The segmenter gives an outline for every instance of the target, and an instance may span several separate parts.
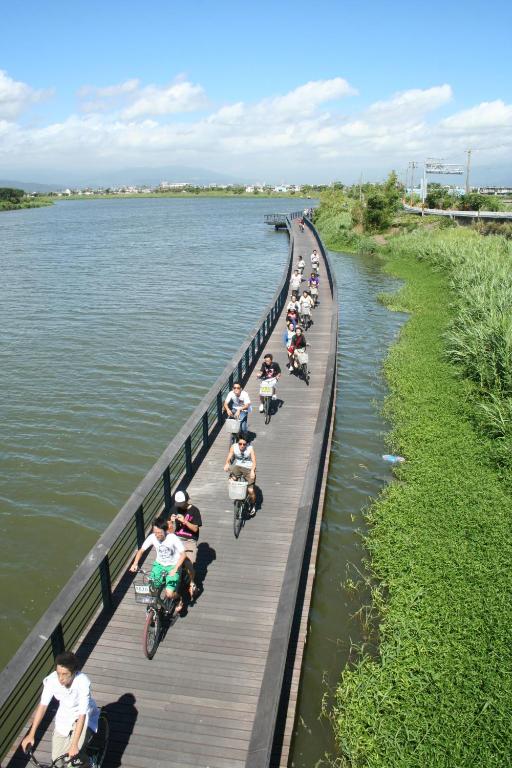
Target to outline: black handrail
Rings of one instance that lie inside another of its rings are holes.
[[[151,521],[161,510],[169,508],[172,493],[191,479],[222,424],[222,403],[232,386],[234,377],[247,380],[286,302],[293,257],[293,236],[289,219],[287,225],[290,236],[288,258],[280,283],[271,301],[232,359],[200,403],[132,494],[12,658],[0,675],[0,760],[7,753],[35,705],[42,679],[53,668],[55,656],[66,648],[75,648],[89,625],[103,611],[110,612],[113,602],[113,590],[125,571],[133,552],[142,542]]]
[[[335,278],[328,256],[315,228],[310,219],[304,218],[305,223],[317,240],[325,264],[333,305],[330,330],[329,353],[326,369],[326,385],[323,391],[310,454],[304,477],[297,518],[286,565],[261,688],[245,768],[268,768],[271,758],[288,649],[296,610],[300,610],[300,584],[305,555],[317,511],[323,473],[328,459],[326,455],[329,432],[336,391],[337,339],[338,327],[337,291]]]

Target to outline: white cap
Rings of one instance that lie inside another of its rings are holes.
[[[176,492],[175,497],[174,496],[175,503],[182,503],[186,501],[186,497],[184,492],[183,491],[180,491]]]

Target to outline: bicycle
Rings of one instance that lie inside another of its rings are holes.
[[[247,491],[248,487],[248,483],[243,476],[237,476],[230,474],[228,485],[229,497],[234,503],[234,535],[237,539],[239,535],[251,506]]]
[[[299,323],[302,328],[306,331],[308,330],[312,323],[311,311],[307,312],[302,312],[299,317]]]
[[[181,597],[169,598],[161,598],[161,590],[155,587],[147,571],[141,568],[136,572],[142,574],[142,578],[134,584],[135,603],[146,605],[146,616],[143,633],[142,645],[145,656],[150,660],[154,657],[161,638],[163,619],[171,621],[175,613]]]
[[[263,397],[263,405],[265,417],[265,425],[270,424],[272,404],[277,379],[275,378],[263,380],[260,384],[260,397]]]
[[[304,350],[296,350],[296,357],[299,367],[299,376],[300,374],[308,386],[310,382],[309,359],[308,353]]]
[[[102,709],[99,716],[97,732],[93,734],[90,740],[85,746],[85,750],[86,754],[89,759],[89,765],[85,768],[101,768],[108,748],[110,736],[110,727],[107,715]],[[41,763],[35,756],[33,748],[29,748],[26,753],[35,768],[58,768],[63,765],[79,768],[85,765],[79,757],[71,758],[65,753],[49,763]]]

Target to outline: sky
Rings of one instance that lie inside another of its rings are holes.
[[[166,168],[173,166],[204,169],[245,182],[291,183],[380,180],[393,168],[401,175],[410,162],[432,157],[464,164],[468,147],[472,149],[472,182],[512,184],[512,60],[510,54],[512,7],[511,0],[413,3],[400,0],[334,1],[192,0],[188,3],[158,0],[72,0],[24,0],[23,12],[13,3],[2,2],[0,28],[0,178],[65,184],[134,168]]]

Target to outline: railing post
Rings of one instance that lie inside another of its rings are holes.
[[[112,600],[111,581],[108,555],[105,555],[104,559],[100,563],[99,567],[101,586],[103,605],[105,610],[110,610],[112,607]]]
[[[249,347],[248,347],[245,352],[245,359],[246,373],[248,373],[250,365]]]
[[[242,381],[243,377],[243,357],[239,360],[238,365],[238,378],[240,382]]]
[[[233,387],[234,379],[234,373],[233,372],[229,375],[228,384],[229,382],[229,387],[230,391]]]
[[[216,398],[217,406],[217,421],[220,423],[222,419],[222,410],[223,406],[222,397],[222,391],[218,391]]]
[[[253,362],[256,355],[256,337],[254,337],[251,341],[251,358]]]
[[[209,442],[208,427],[208,409],[203,413],[202,420],[203,443],[203,448],[208,449]]]
[[[137,544],[138,548],[140,548],[145,539],[145,529],[144,522],[143,507],[139,506],[136,511],[135,516],[136,534],[137,540]]]
[[[164,498],[164,507],[166,514],[171,507],[171,485],[170,470],[169,465],[163,472],[162,476],[163,480]]]
[[[64,639],[63,634],[62,625],[59,621],[59,623],[52,633],[51,636],[51,643],[53,656],[54,658],[65,650]]]
[[[192,453],[191,436],[189,435],[186,439],[184,444],[185,452],[186,473],[187,477],[190,477],[192,473]]]

